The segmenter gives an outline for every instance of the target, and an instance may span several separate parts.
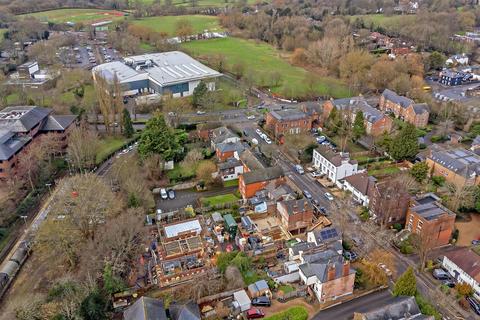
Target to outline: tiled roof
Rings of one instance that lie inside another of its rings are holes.
[[[53,110],[45,108],[34,106],[16,106],[12,107],[7,107],[0,111],[0,129],[8,130],[21,133],[30,131],[34,127],[38,125],[45,120],[52,111]]]
[[[327,146],[320,146],[315,150],[335,166],[337,167],[341,165],[343,161],[347,161],[351,164],[355,164],[358,162],[354,160],[351,160],[346,154],[338,153],[334,151],[330,148]]]
[[[304,198],[298,200],[294,199],[290,200],[282,201],[280,203],[286,210],[288,214],[289,215],[293,215],[297,213],[301,213],[307,211],[313,210],[312,206],[308,200]]]
[[[362,111],[365,119],[372,124],[383,119],[385,116],[382,112],[368,104],[364,97],[360,96],[356,97],[347,98],[332,100],[331,101],[335,108],[340,111],[350,111],[355,113],[358,111]]]
[[[376,181],[375,177],[369,176],[367,172],[361,172],[363,173],[359,173],[346,177],[345,179],[354,189],[358,190],[361,194],[366,195],[367,195],[368,190]]]
[[[222,153],[236,151],[241,152],[245,149],[243,145],[239,142],[229,142],[225,143],[221,143],[216,145],[216,147],[218,150],[218,151]]]
[[[230,158],[223,162],[222,162],[217,165],[219,170],[224,170],[233,168],[237,167],[242,166],[241,162],[235,158]]]
[[[307,119],[307,115],[303,112],[296,109],[286,109],[284,110],[270,111],[271,116],[280,121],[291,121],[298,120]]]
[[[425,103],[420,103],[422,104],[414,104],[413,107],[414,112],[418,115],[421,114],[428,112],[429,112],[428,107],[429,106]]]
[[[473,152],[472,151],[460,148],[448,150],[443,149],[439,148],[432,148],[431,154],[428,158],[448,169],[451,170],[457,174],[467,178],[471,178],[480,174],[480,156]]]
[[[411,105],[414,104],[414,101],[406,97],[398,95],[397,93],[391,90],[387,89],[386,88],[382,94],[382,95],[385,99],[390,101],[401,106],[402,108],[406,108]]]
[[[244,173],[243,177],[245,184],[250,184],[258,182],[267,181],[273,180],[281,177],[285,175],[282,168],[278,166],[274,167],[271,167],[263,169],[256,170]]]
[[[480,256],[475,253],[468,248],[462,248],[457,250],[445,253],[445,256],[454,263],[467,274],[478,282],[480,282]]]
[[[42,126],[42,131],[54,131],[59,130],[61,131],[66,129],[74,122],[77,117],[76,115],[50,115],[47,120],[47,121],[43,127]]]
[[[200,310],[198,304],[193,301],[189,301],[191,302],[184,304],[171,303],[169,306],[169,312],[172,320],[200,320],[201,318]]]
[[[378,308],[366,312],[362,314],[364,320],[383,320],[387,319],[392,320],[401,320],[405,319],[418,320],[427,320],[431,319],[433,320],[433,316],[423,316],[416,302],[414,297],[406,296],[401,296],[399,297],[392,297],[386,301],[384,305]]]

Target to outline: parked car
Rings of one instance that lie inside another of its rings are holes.
[[[471,297],[467,297],[466,299],[469,303],[474,312],[478,315],[480,315],[480,303],[475,300],[475,299]]]
[[[207,112],[199,110],[195,113],[198,115],[202,115],[206,113]]]
[[[271,138],[270,140],[268,137],[266,137],[264,138],[264,139],[267,144],[272,144]]]
[[[166,189],[164,188],[163,187],[160,191],[161,198],[165,200],[166,199],[168,199],[168,195]]]
[[[473,245],[479,245],[480,244],[480,240],[472,240],[471,243]]]
[[[325,207],[320,207],[320,211],[325,215],[327,215],[327,212]]]
[[[381,263],[379,263],[378,266],[386,273],[388,277],[391,277],[393,273],[392,272],[385,264]]]
[[[344,254],[343,254],[346,259],[351,261],[355,261],[358,257],[358,255],[353,251],[344,251]]]
[[[456,285],[454,281],[449,280],[446,280],[442,281],[442,284],[450,288],[454,288]]]
[[[169,189],[168,191],[168,195],[169,199],[175,199],[175,191],[173,189]]]
[[[303,191],[304,196],[308,199],[312,199],[312,195],[306,190]]]
[[[432,274],[435,279],[442,280],[449,280],[450,278],[449,274],[444,270],[438,268],[433,270]]]
[[[247,319],[251,319],[262,318],[266,315],[265,314],[261,309],[256,308],[252,308],[248,310],[247,311],[246,313]]]
[[[296,166],[294,167],[297,172],[298,173],[302,175],[303,173],[304,175],[304,170],[302,166],[297,164],[298,165],[294,165]]]
[[[320,204],[318,200],[314,199],[312,200],[311,201],[311,202],[313,205],[318,207]]]
[[[322,143],[326,141],[326,137],[324,136],[320,136],[316,138],[317,143],[321,144]]]
[[[320,177],[321,175],[321,174],[315,171],[311,173],[311,176],[314,178]]]
[[[251,115],[246,118],[249,120],[254,120],[255,118],[255,116],[253,115]]]
[[[255,132],[259,135],[261,136],[262,135],[262,131],[261,130],[257,128],[256,130],[255,128]]]
[[[328,192],[327,191],[324,195],[326,199],[327,198],[329,201],[333,201],[334,199],[332,195],[333,194],[331,194]]]
[[[261,296],[252,299],[252,305],[255,306],[265,306],[269,307],[271,306],[271,302],[269,298],[266,296]]]

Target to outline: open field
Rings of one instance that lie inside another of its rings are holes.
[[[182,16],[164,16],[152,17],[144,18],[140,20],[132,20],[133,24],[142,26],[147,27],[157,32],[164,32],[172,36],[176,36],[176,26],[179,21],[186,20],[190,22],[193,28],[194,33],[199,33],[205,30],[214,31],[218,31],[222,29],[218,22],[218,18],[214,16],[196,15],[186,15]]]
[[[223,7],[232,6],[236,5],[234,0],[195,0],[195,5],[193,6],[192,4],[192,0],[172,0],[172,4],[176,6],[189,7]],[[246,2],[249,4],[254,4],[260,2],[259,0],[247,0]],[[154,1],[152,0],[141,0],[146,4],[150,4]]]
[[[257,43],[253,41],[229,37],[231,38],[215,39],[189,42],[182,44],[182,47],[194,56],[200,59],[205,56],[219,54],[225,57],[227,70],[232,71],[235,64],[242,64],[245,68],[245,73],[252,72],[254,81],[258,85],[262,85],[265,81],[265,77],[274,72],[281,74],[281,80],[278,86],[270,86],[273,92],[282,94],[286,97],[301,97],[305,95],[306,88],[305,84],[308,79],[313,77],[313,74],[302,68],[293,66],[287,61],[281,57],[280,52],[276,50],[271,46],[265,43]],[[336,97],[346,97],[350,95],[348,88],[337,79],[321,77],[315,87],[317,95],[324,95]]]
[[[72,22],[77,23],[81,22],[86,23],[91,23],[96,21],[107,20],[114,20],[119,19],[124,17],[125,13],[119,11],[111,10],[89,9],[58,9],[54,10],[45,11],[22,15],[19,17],[34,17],[42,21],[49,22],[59,23]]]
[[[366,28],[373,24],[373,26],[388,29],[394,28],[401,23],[403,24],[407,21],[411,21],[415,19],[415,15],[393,15],[389,16],[382,14],[372,14],[368,15],[363,15],[349,16],[350,21],[355,21],[358,17],[364,21]]]

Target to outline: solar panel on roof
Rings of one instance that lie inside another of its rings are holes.
[[[337,237],[338,235],[337,230],[335,229],[328,229],[326,230],[322,230],[320,233],[323,239],[326,240]]]

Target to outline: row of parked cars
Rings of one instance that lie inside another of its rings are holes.
[[[253,298],[251,302],[252,306],[259,306],[270,307],[271,305],[271,301],[269,297],[265,296],[261,296],[259,297]],[[247,319],[254,319],[263,318],[265,315],[264,311],[258,308],[252,308],[248,310],[247,309],[246,315]]]
[[[160,191],[161,198],[164,200],[171,199],[171,200],[175,199],[175,191],[172,189],[168,189],[162,188]]]
[[[258,135],[268,144],[272,144],[272,142],[270,138],[264,133],[259,129],[258,128],[255,130]]]
[[[453,288],[457,285],[455,281],[448,272],[443,269],[439,268],[437,268],[433,270],[432,275],[434,278],[441,281],[443,285],[445,285],[451,288]],[[480,304],[475,298],[471,297],[466,297],[466,299],[470,305],[473,311],[478,315],[480,315]]]

